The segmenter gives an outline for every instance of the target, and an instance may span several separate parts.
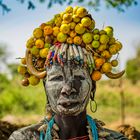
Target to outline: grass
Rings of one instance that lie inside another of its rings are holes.
[[[25,122],[21,120],[28,119],[27,123],[31,123],[36,121],[39,120],[40,116],[44,116],[45,114],[45,110],[46,98],[44,90],[42,83],[41,83],[37,86],[31,87],[33,86],[25,87],[21,86],[20,83],[20,79],[16,77],[9,83],[7,85],[7,83],[2,87],[6,87],[0,92],[0,119],[4,118],[9,115],[14,116],[15,116],[15,120],[20,118],[21,122]],[[108,126],[113,128],[115,126],[120,124],[121,122],[121,114],[120,105],[121,101],[120,94],[120,89],[118,86],[119,82],[120,81],[117,80],[113,81],[101,81],[97,83],[97,87],[96,96],[95,98],[98,105],[98,109],[96,113],[92,113],[90,110],[90,106],[88,104],[87,111],[88,113],[95,118],[97,118],[104,121],[107,125]],[[139,122],[140,114],[140,92],[139,94],[140,84],[135,85],[135,86],[131,84],[128,80],[124,80],[123,86],[125,97],[125,103],[126,109],[125,107],[126,118],[125,122],[128,123],[132,124],[134,126],[139,130],[140,130],[140,120]]]

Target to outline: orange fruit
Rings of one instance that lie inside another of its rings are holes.
[[[93,81],[97,81],[101,79],[102,75],[101,72],[100,72],[96,70],[95,71],[94,70],[91,76],[91,77]]]
[[[40,39],[37,39],[35,43],[37,49],[38,48],[43,48],[44,46],[44,41]]]
[[[73,38],[69,37],[67,39],[67,43],[70,44],[74,43],[73,42]]]
[[[109,51],[106,50],[102,52],[101,55],[103,57],[107,59],[111,58],[111,53],[110,55]]]
[[[74,39],[74,44],[79,45],[82,43],[82,38],[79,36],[75,36]]]
[[[99,58],[95,60],[95,64],[97,69],[98,69],[105,63],[105,59],[101,58]]]
[[[67,13],[63,15],[63,21],[66,23],[70,23],[72,20],[72,15]]]
[[[57,36],[60,31],[59,27],[55,26],[53,29],[53,35],[56,36]]]
[[[112,67],[111,63],[107,62],[105,62],[102,66],[102,72],[106,73],[111,72],[112,68]]]
[[[73,30],[70,32],[70,37],[74,38],[75,37],[77,33]]]
[[[44,36],[49,35],[53,33],[53,28],[50,26],[45,26],[44,29]]]

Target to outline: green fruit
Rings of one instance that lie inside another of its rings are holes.
[[[57,35],[57,40],[60,42],[66,42],[67,38],[67,35],[61,32]]]
[[[99,29],[95,28],[93,31],[94,34],[98,34],[99,33]]]
[[[84,28],[81,24],[77,24],[75,27],[75,32],[79,34],[83,34],[85,31],[85,26]]]
[[[33,34],[35,38],[39,38],[42,37],[43,33],[43,32],[40,28],[36,28],[35,30],[34,28]]]
[[[115,67],[118,65],[118,61],[116,60],[112,60],[111,63],[112,66]]]
[[[99,33],[101,35],[105,34],[107,33],[103,30],[100,30]]]
[[[91,43],[92,41],[92,34],[90,33],[84,33],[82,37],[84,43],[87,44]]]
[[[47,43],[45,43],[44,48],[48,48],[48,50],[51,46],[51,44]]]
[[[106,35],[104,34],[100,36],[100,43],[103,44],[107,44],[109,41],[109,37]]]
[[[100,38],[99,34],[95,34],[93,37],[95,41],[96,39],[96,41],[100,39]]]
[[[104,30],[105,32],[106,30],[106,32],[109,37],[113,37],[113,28],[111,26],[107,26]]]
[[[38,56],[39,52],[39,49],[35,47],[37,46],[33,46],[31,49],[31,53],[36,56]]]
[[[85,27],[89,27],[91,24],[91,18],[87,17],[83,17],[81,21],[81,24]]]
[[[40,79],[33,75],[28,78],[30,84],[34,86],[38,84],[40,81]]]
[[[98,48],[100,45],[99,41],[94,41],[96,40],[92,41],[92,47],[94,48]]]
[[[48,54],[49,50],[48,48],[43,48],[45,49],[41,49],[39,53],[41,58],[46,58]]]
[[[28,48],[32,48],[35,43],[34,41],[34,37],[31,37],[31,38],[27,40],[26,47]]]

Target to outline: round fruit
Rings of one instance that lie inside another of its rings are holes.
[[[26,58],[21,58],[21,64],[26,65]]]
[[[35,46],[31,48],[31,53],[36,56],[38,56],[39,52],[39,49]]]
[[[65,11],[67,12],[65,13],[72,13],[73,12],[73,8],[70,6],[68,6]]]
[[[60,31],[65,34],[68,34],[70,31],[70,26],[67,24],[62,24],[60,28]]]
[[[107,26],[104,30],[105,32],[106,30],[106,32],[109,37],[113,37],[113,28],[111,26]]]
[[[32,37],[27,41],[26,46],[28,48],[32,48],[34,44],[34,37]]]
[[[112,36],[109,40],[109,45],[111,45],[115,43],[115,38],[113,37]]]
[[[83,34],[85,31],[85,26],[84,28],[81,24],[77,24],[75,27],[75,32],[79,34]]]
[[[34,28],[33,34],[35,38],[39,38],[42,37],[43,33],[42,29],[38,28],[36,28],[35,30]]]
[[[62,18],[61,17],[57,17],[55,20],[55,25],[58,27],[60,27],[62,22]]]
[[[114,55],[115,54],[117,54],[118,50],[117,52],[117,48],[115,44],[111,45],[109,48],[109,52]]]
[[[44,46],[44,41],[40,39],[37,39],[35,43],[37,49],[38,48],[43,48]]]
[[[73,29],[70,33],[70,37],[74,38],[77,34]]]
[[[115,42],[117,51],[120,51],[122,48],[122,43],[118,41]]]
[[[20,73],[22,75],[23,75],[27,72],[27,68],[25,66],[19,65],[17,70],[19,74]]]
[[[49,35],[53,33],[53,28],[50,26],[45,26],[44,29],[44,36]]]
[[[98,49],[101,53],[103,51],[107,48],[106,44],[101,44]]]
[[[105,59],[101,58],[97,58],[95,61],[96,68],[98,69],[105,63]]]
[[[99,33],[99,29],[95,28],[93,31],[94,34],[98,34]]]
[[[73,38],[69,37],[67,39],[67,43],[70,44],[74,43],[73,42]]]
[[[106,35],[104,34],[100,36],[100,43],[103,44],[107,44],[109,41],[109,37]]]
[[[76,15],[79,17],[83,17],[87,15],[87,10],[83,7],[79,7],[76,12]]]
[[[92,19],[90,26],[88,27],[91,31],[92,30],[95,28],[95,21]]]
[[[79,7],[80,6],[75,6],[73,9],[73,14],[76,14],[76,12]]]
[[[109,51],[105,50],[101,53],[101,56],[107,59],[111,58],[111,53],[110,55]]]
[[[92,49],[92,44],[86,44],[86,49],[87,51],[91,51]]]
[[[77,23],[80,22],[81,19],[77,16],[75,15],[72,16],[73,22]]]
[[[61,32],[59,34],[58,32],[57,39],[59,42],[66,42],[67,38],[67,35]]]
[[[99,33],[101,35],[105,34],[107,33],[103,30],[100,30]]]
[[[38,84],[40,81],[40,79],[33,75],[28,78],[30,84],[34,86]]]
[[[70,28],[71,29],[73,30],[75,28],[76,24],[75,22],[71,22],[70,24],[69,22]]]
[[[85,27],[87,27],[91,25],[91,19],[88,17],[83,17],[81,21],[81,24]]]
[[[96,34],[93,36],[94,40],[98,40],[97,41],[100,39],[100,35],[98,34]]]
[[[112,66],[115,67],[118,65],[118,61],[116,60],[112,60],[111,63]]]
[[[45,43],[47,43],[51,44],[52,42],[52,38],[51,37],[47,35],[45,38]]]
[[[29,84],[29,80],[26,78],[22,80],[21,83],[23,86],[28,86]]]
[[[39,53],[41,58],[46,58],[48,54],[49,50],[48,48],[43,48],[45,49],[41,49]]]
[[[82,40],[80,36],[75,36],[74,39],[74,44],[79,45],[82,43]]]
[[[84,33],[82,37],[84,43],[87,44],[91,43],[92,41],[92,34],[90,33]]]
[[[102,75],[101,72],[100,72],[96,70],[95,71],[94,70],[91,76],[91,77],[93,81],[97,81],[101,79]]]
[[[72,20],[72,15],[67,13],[63,15],[63,21],[66,23],[70,23]]]
[[[60,31],[59,27],[55,26],[53,29],[53,35],[56,36],[57,36]],[[46,38],[46,37],[45,36],[45,38]]]
[[[48,50],[51,46],[51,44],[47,43],[45,43],[44,48],[48,48]]]
[[[100,45],[99,41],[94,40],[93,42],[92,40],[92,47],[94,48],[98,48]]]
[[[103,64],[102,67],[102,72],[106,73],[111,72],[112,68],[112,67],[111,63],[107,62]]]

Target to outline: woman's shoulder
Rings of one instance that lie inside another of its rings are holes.
[[[39,128],[41,124],[39,123],[37,124],[36,124],[24,127],[13,132],[10,136],[8,140],[31,140],[35,138],[37,139],[35,140],[39,140],[39,133],[38,128]]]

